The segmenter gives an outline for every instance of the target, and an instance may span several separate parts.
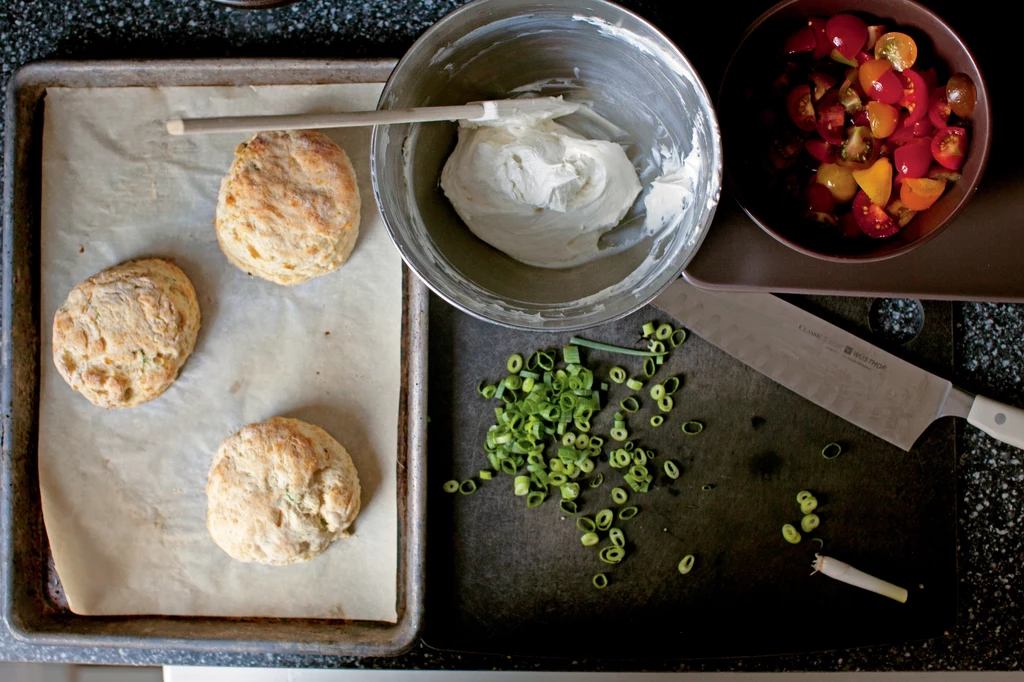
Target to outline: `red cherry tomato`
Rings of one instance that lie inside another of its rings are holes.
[[[811,98],[810,87],[806,84],[802,84],[793,89],[789,94],[787,98],[787,112],[790,118],[796,126],[803,130],[810,131],[814,130],[816,126],[815,113]]]
[[[813,99],[816,103],[823,98],[836,84],[836,79],[826,74],[819,72],[811,72],[810,79],[813,85]]]
[[[817,131],[825,141],[834,144],[842,144],[845,126],[845,110],[842,105],[837,104],[833,104],[823,107],[819,107],[817,126]]]
[[[852,60],[865,45],[868,37],[868,29],[866,24],[856,16],[849,14],[836,14],[826,22],[826,34],[830,42],[844,58]]]
[[[951,114],[951,109],[946,99],[946,93],[945,88],[938,87],[931,91],[929,102],[928,117],[935,128],[943,128],[947,126],[948,120]]]
[[[811,156],[821,163],[834,163],[837,153],[837,148],[824,140],[816,139],[810,139],[805,142],[805,148]]]
[[[931,141],[931,151],[935,160],[944,167],[951,170],[959,170],[963,165],[965,159],[968,143],[966,131],[962,128],[956,127],[947,127],[937,131]]]
[[[886,33],[886,27],[883,25],[872,25],[868,27],[868,35],[865,50],[873,52],[875,46],[879,38]]]
[[[917,139],[896,149],[894,153],[894,163],[896,171],[903,177],[918,178],[925,177],[932,163],[931,140],[927,139]]]
[[[815,60],[821,59],[829,55],[834,48],[826,33],[826,27],[827,23],[825,19],[817,18],[810,18],[807,23],[814,33],[815,41],[815,46],[813,56]]]
[[[863,64],[873,59],[872,54],[863,50],[862,50],[855,55],[855,60],[858,66]]]
[[[806,209],[811,212],[831,214],[835,207],[835,200],[830,190],[823,185],[816,182],[811,182],[805,190],[804,196],[806,203]]]
[[[913,132],[915,137],[918,138],[930,137],[936,128],[926,116],[913,125]]]
[[[784,50],[786,54],[794,54],[814,51],[816,44],[815,33],[809,24],[801,28],[788,38],[784,46]]]
[[[860,85],[868,96],[877,101],[892,105],[898,104],[903,95],[903,89],[901,83],[892,70],[892,64],[886,60],[871,60],[860,66],[858,73]]]
[[[902,96],[898,103],[902,107],[907,111],[906,125],[912,125],[925,117],[928,110],[928,95],[929,91],[923,77],[913,70],[908,68],[897,74],[902,87]]]
[[[873,203],[864,191],[859,191],[854,200],[852,212],[857,225],[863,233],[872,238],[884,238],[896,234],[900,229],[895,220],[888,214],[883,206]]]
[[[927,86],[927,91],[930,93],[937,85],[937,73],[935,67],[929,67],[929,68],[919,72]]]
[[[868,109],[865,107],[851,116],[852,121],[854,126],[870,126],[870,121]],[[869,102],[869,104],[879,104],[876,102]]]

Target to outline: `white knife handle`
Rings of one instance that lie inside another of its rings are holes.
[[[996,439],[1024,450],[1024,410],[1010,406],[988,398],[978,395],[974,401],[967,417],[968,422]]]

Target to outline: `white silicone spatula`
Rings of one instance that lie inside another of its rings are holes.
[[[475,122],[495,121],[506,118],[535,115],[553,118],[574,113],[580,105],[564,101],[560,98],[543,97],[470,102],[464,105],[336,113],[182,119],[167,120],[166,129],[172,135],[219,133],[258,132],[272,130],[318,129],[459,120],[464,119]]]

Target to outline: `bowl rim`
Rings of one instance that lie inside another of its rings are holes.
[[[457,309],[483,321],[511,329],[557,333],[579,331],[624,318],[650,303],[680,277],[699,249],[711,228],[720,202],[724,179],[724,149],[715,101],[700,74],[682,50],[668,35],[652,22],[636,12],[610,0],[587,0],[593,4],[605,6],[635,19],[664,42],[665,46],[688,67],[706,105],[706,112],[712,140],[713,171],[709,180],[709,193],[712,205],[690,252],[678,266],[671,268],[671,274],[662,285],[655,287],[647,296],[633,297],[633,302],[621,311],[576,323],[567,323],[571,318],[545,318],[543,327],[496,317],[457,301],[418,269],[413,263],[404,244],[400,242],[384,211],[375,152],[380,138],[379,126],[374,126],[371,133],[370,152],[371,177],[375,199],[392,242],[399,252],[406,266],[439,297]],[[445,15],[429,27],[412,43],[399,60],[386,81],[377,104],[378,110],[387,109],[386,102],[397,75],[410,58],[411,54],[442,27],[471,11],[477,6],[500,0],[474,0]],[[522,2],[524,15],[533,9]],[[544,5],[543,0],[532,0],[532,5]],[[584,4],[581,0],[575,0],[582,8]]]
[[[916,0],[898,0],[903,4],[931,18],[946,29],[974,67],[979,76],[980,82],[975,84],[979,93],[983,93],[987,103],[984,117],[988,133],[982,148],[977,180],[954,207],[944,221],[929,233],[903,245],[881,254],[849,255],[826,254],[812,249],[787,237],[770,226],[751,209],[743,198],[744,194],[730,169],[729,164],[725,164],[725,180],[734,199],[746,216],[768,235],[780,243],[802,254],[825,261],[847,264],[880,262],[905,254],[927,243],[946,230],[965,208],[967,203],[977,191],[983,178],[990,157],[993,134],[992,102],[983,71],[962,38],[945,19]],[[744,32],[725,67],[715,102],[716,109],[720,110],[728,75],[741,50],[750,38],[763,24],[785,8],[800,3],[805,0],[781,0],[757,17]],[[856,7],[847,11],[859,11]]]

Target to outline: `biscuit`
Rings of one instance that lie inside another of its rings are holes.
[[[149,258],[129,261],[102,271],[75,287],[53,317],[52,356],[58,372],[70,386],[96,405],[107,408],[133,407],[148,402],[163,393],[176,379],[182,366],[193,350],[200,326],[200,309],[195,291],[187,276],[170,261]]]
[[[234,160],[221,185],[216,213],[215,228],[220,247],[230,262],[244,271],[279,284],[294,285],[335,270],[347,260],[357,240],[360,220],[360,197],[354,170],[345,151],[318,131],[273,131],[259,133],[237,147]]]
[[[209,474],[207,488],[207,526],[214,542],[237,561],[282,565],[309,560],[323,551],[338,537],[347,537],[347,530],[360,510],[360,484],[355,467],[346,449],[322,429],[296,419],[275,417],[267,421],[247,426],[223,442],[215,456]]]

